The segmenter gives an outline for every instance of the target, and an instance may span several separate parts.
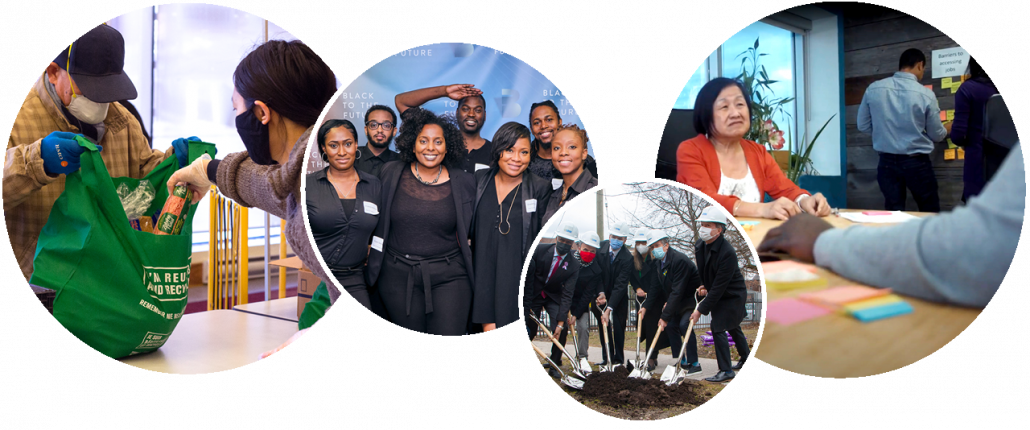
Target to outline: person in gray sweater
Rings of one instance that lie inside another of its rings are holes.
[[[1021,152],[1021,145],[1017,144],[981,194],[970,199],[967,205],[946,213],[887,227],[856,226],[845,229],[836,229],[821,219],[807,215],[800,215],[771,230],[757,248],[758,252],[783,251],[802,261],[815,263],[847,278],[877,287],[889,287],[898,293],[930,301],[979,308],[985,307],[1000,286],[1014,257],[1022,226],[1026,193],[1025,170]]]

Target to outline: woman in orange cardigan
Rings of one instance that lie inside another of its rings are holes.
[[[820,192],[812,195],[789,180],[763,146],[743,138],[750,128],[751,114],[751,102],[739,80],[719,77],[708,82],[700,91],[695,102],[694,126],[700,135],[681,143],[677,151],[678,181],[691,186],[713,198],[734,216],[755,217],[785,220],[801,211],[824,217],[830,214],[831,209],[825,197]],[[764,194],[768,194],[775,200],[763,204]]]

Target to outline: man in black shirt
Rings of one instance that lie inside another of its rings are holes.
[[[605,365],[610,362],[616,365],[624,365],[624,347],[625,329],[628,318],[629,302],[628,293],[629,289],[628,285],[633,264],[633,259],[630,250],[624,247],[625,241],[630,235],[629,226],[620,222],[612,226],[609,240],[602,241],[598,250],[599,263],[605,274],[604,292],[599,296],[597,301],[599,305],[607,305],[603,314],[595,307],[595,315],[599,320],[603,319],[606,325],[611,326],[613,346],[611,348],[614,357],[603,354],[604,359],[601,364]],[[609,350],[602,336],[601,343],[603,352]],[[608,358],[615,358],[609,362]]]
[[[466,147],[469,152],[463,169],[472,175],[477,170],[488,168],[491,161],[492,144],[490,140],[481,137],[480,133],[486,118],[485,110],[486,104],[481,90],[474,88],[474,84],[454,84],[454,85],[425,88],[403,93],[396,96],[395,100],[398,111],[402,114],[409,108],[419,106],[431,100],[444,97],[448,97],[458,102],[455,117],[463,136]]]
[[[578,229],[573,223],[565,223],[556,234],[556,244],[539,244],[531,257],[524,284],[523,305],[524,312],[541,318],[541,310],[546,310],[550,319],[549,330],[558,337],[559,342],[564,343],[566,334],[565,326],[568,312],[571,308],[580,268],[580,262],[572,253],[572,246],[578,238]],[[538,325],[530,318],[526,317],[527,331],[531,340],[537,336]],[[560,367],[562,360],[562,354],[558,346],[552,347],[551,359]]]
[[[385,163],[399,159],[398,153],[389,149],[395,133],[397,124],[397,116],[390,107],[376,104],[369,108],[365,116],[365,131],[367,139],[367,144],[358,148],[359,156],[355,165],[356,169],[373,175],[378,176],[382,167]]]

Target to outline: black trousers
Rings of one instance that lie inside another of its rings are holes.
[[[877,177],[878,182],[885,199],[885,206],[887,210],[898,211],[905,210],[906,194],[906,188],[911,191],[920,212],[940,212],[940,205],[938,191],[938,185],[929,155],[924,154],[911,156],[885,153],[879,153],[879,159]]]
[[[741,361],[745,360],[749,355],[749,349],[747,339],[739,326],[725,331],[717,331],[713,330],[713,339],[718,365],[720,371],[732,371],[731,355],[728,341],[726,333],[728,332],[733,339]]]
[[[603,334],[599,337],[603,351],[602,356],[607,363],[621,364],[625,364],[624,352],[626,325],[628,317],[628,302],[624,301],[611,311],[608,327],[609,331],[608,335],[612,341],[613,345],[609,347]],[[599,324],[600,329],[604,326],[600,325],[601,315],[601,310],[594,304],[592,307],[592,311]],[[609,360],[609,351],[614,357],[614,361]]]
[[[692,329],[688,334],[687,331],[690,320],[690,316],[693,310],[689,310],[679,315],[674,315],[672,321],[668,321],[668,324],[665,330],[668,334],[668,338],[672,351],[673,358],[678,358],[680,350],[683,345],[683,334],[687,332],[686,358],[688,363],[693,363],[698,362],[697,342],[695,333]]]
[[[655,309],[648,309],[643,320],[642,333],[642,337],[645,338],[645,343],[647,350],[650,350],[655,335],[657,330],[662,311],[662,307],[666,301],[662,301],[652,305]],[[660,336],[649,359],[656,359],[660,350],[669,347],[670,345],[668,336]],[[679,354],[677,350],[674,354]]]
[[[542,319],[541,310],[546,310],[550,319],[548,329],[552,334],[558,322],[568,320],[567,315],[561,316],[557,315],[561,304],[549,297],[547,298],[536,296],[532,302],[532,310],[537,317]],[[543,336],[545,340],[550,341],[546,334],[540,332],[538,324],[531,319],[527,318],[526,323],[530,341],[539,335]],[[552,344],[550,359],[558,365],[562,365],[562,359],[563,355],[560,348]],[[565,345],[568,331],[575,328],[566,327],[559,333],[558,340],[560,344]]]
[[[414,256],[396,256],[392,252],[385,256],[379,282],[380,295],[392,322],[408,329],[429,334],[454,336],[466,334],[467,324],[471,308],[472,290],[470,279],[460,252],[448,256],[421,258]]]
[[[333,269],[331,273],[343,287],[345,291],[361,304],[367,308],[372,309],[370,297],[368,289],[365,283],[364,275],[362,271],[344,270],[337,270]]]

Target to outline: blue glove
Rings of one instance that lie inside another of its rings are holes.
[[[42,139],[40,147],[40,155],[43,160],[45,172],[49,175],[54,176],[61,174],[69,174],[76,171],[80,168],[80,154],[86,150],[75,139],[79,134],[68,132],[55,131]]]
[[[178,160],[181,168],[183,168],[189,165],[188,154],[188,142],[193,141],[198,142],[202,141],[199,137],[194,136],[187,138],[180,138],[176,139],[171,143],[174,150],[174,153]]]

